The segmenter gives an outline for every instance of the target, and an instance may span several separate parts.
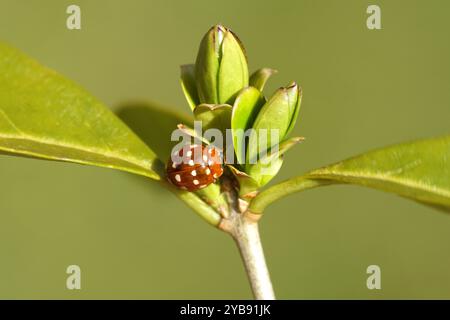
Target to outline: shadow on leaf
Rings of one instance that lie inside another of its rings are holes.
[[[192,125],[193,119],[188,115],[184,113],[178,113],[171,109],[151,102],[130,102],[119,105],[117,109],[116,113],[120,119],[124,121],[157,155],[164,163],[170,155],[171,149],[178,141],[172,142],[171,137],[172,132],[177,128],[177,124],[184,123],[182,124]]]

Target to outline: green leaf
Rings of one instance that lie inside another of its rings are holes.
[[[260,91],[262,92],[264,88],[266,83],[270,77],[278,72],[277,70],[268,68],[261,68],[254,72],[250,77],[249,81],[249,85],[254,87]]]
[[[263,160],[267,161],[275,157],[280,157],[282,156],[289,150],[294,146],[301,142],[305,140],[305,138],[303,137],[293,137],[285,140],[278,145],[277,148],[273,147],[268,153]]]
[[[186,135],[191,137],[194,141],[192,141],[196,144],[204,144],[208,145],[212,142],[209,141],[201,135],[201,132],[197,132],[197,131],[183,124],[178,124],[177,127],[180,130]]]
[[[48,159],[94,165],[122,170],[159,180],[162,167],[155,154],[119,119],[106,107],[80,87],[51,70],[47,69],[18,51],[4,44],[0,44],[0,150],[11,153]]]
[[[260,188],[265,185],[273,179],[277,175],[283,164],[283,157],[278,157],[273,159],[272,159],[267,163],[262,163],[263,158],[255,164],[246,166],[246,171],[257,183]]]
[[[233,137],[234,147],[238,163],[242,164],[245,163],[245,139],[244,134],[247,129],[251,128],[258,114],[265,102],[265,99],[259,90],[253,87],[246,87],[238,95],[234,103],[231,118],[231,127],[233,131]]]
[[[257,183],[260,188],[265,185],[273,179],[278,173],[282,166],[283,162],[283,156],[287,151],[300,142],[305,139],[302,137],[293,137],[282,142],[275,148],[273,148],[263,157],[255,164],[248,164],[246,167],[246,171]]]
[[[231,165],[228,165],[228,167],[235,177],[239,184],[239,197],[246,200],[252,199],[256,194],[259,187],[259,185],[257,181],[247,174],[246,173],[239,170]]]
[[[195,80],[195,64],[188,64],[180,66],[181,72],[181,82],[182,90],[191,109],[194,110],[196,106],[200,103],[197,91]]]
[[[290,179],[265,190],[258,195],[253,201],[250,208],[252,212],[261,213],[267,205],[289,194],[319,186],[333,184],[354,184],[394,193],[407,198],[446,210],[450,207],[450,135],[438,138],[423,140],[396,145],[366,153],[320,169],[315,170],[305,175]]]

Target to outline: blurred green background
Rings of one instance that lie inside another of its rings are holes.
[[[156,101],[179,113],[189,111],[179,86],[179,65],[194,61],[199,40],[211,25],[221,23],[233,29],[245,44],[252,70],[264,66],[276,68],[280,72],[270,82],[267,93],[295,79],[303,86],[304,98],[295,134],[307,137],[306,142],[290,151],[277,181],[373,148],[413,139],[450,133],[450,61],[449,22],[450,2],[446,1],[264,1],[131,1],[0,0],[0,38],[82,85],[112,108],[128,100]],[[235,245],[229,237],[209,226],[173,196],[150,181],[112,170],[63,163],[2,156],[0,160],[0,298],[225,298],[251,298],[251,292]],[[281,299],[330,298],[450,298],[450,216],[393,195],[352,186],[336,186],[313,190],[292,196],[270,207],[261,223],[262,236],[277,295]],[[66,7],[74,3],[82,7],[82,31],[66,30]],[[382,30],[371,31],[366,28],[366,7],[377,3],[382,9]],[[66,290],[66,267],[71,264],[80,265],[82,272],[82,290]],[[382,274],[382,290],[367,290],[366,285],[366,267],[372,264],[380,265]],[[148,118],[148,126],[152,126],[158,119]]]

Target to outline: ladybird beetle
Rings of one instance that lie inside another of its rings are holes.
[[[212,146],[195,145],[186,145],[182,148],[180,150],[174,151],[168,161],[166,171],[167,177],[170,182],[179,188],[190,191],[193,191],[204,188],[218,179],[223,174],[222,159],[221,154],[219,150]]]

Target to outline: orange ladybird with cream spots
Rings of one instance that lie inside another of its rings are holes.
[[[216,148],[212,146],[195,145],[187,145],[179,150],[173,152],[167,164],[166,172],[168,180],[177,187],[184,190],[193,191],[204,188],[218,179],[223,174],[222,159],[220,151]]]

